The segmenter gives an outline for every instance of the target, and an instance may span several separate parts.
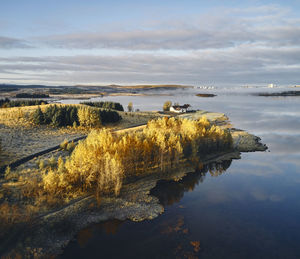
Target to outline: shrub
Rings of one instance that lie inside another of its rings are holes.
[[[57,165],[57,172],[60,174],[64,173],[65,169],[64,164],[64,162],[61,156],[58,158]]]
[[[57,164],[56,160],[53,155],[49,158],[48,163],[48,164],[53,170],[57,165]]]
[[[69,142],[66,148],[66,150],[70,153],[72,153],[73,149],[74,151],[75,145],[75,144],[73,140],[70,144]]]
[[[45,162],[44,160],[40,160],[39,163],[39,169],[41,170],[45,168],[46,167]]]
[[[75,141],[73,141],[69,143],[67,139],[66,139],[60,144],[60,148],[65,151],[68,151],[69,153],[73,153],[72,152],[74,149],[76,145],[74,142]]]
[[[132,112],[133,110],[133,103],[131,102],[129,102],[127,108],[128,108],[128,112]]]
[[[9,178],[10,174],[11,174],[11,170],[10,166],[7,166],[5,170],[5,175],[4,173],[5,178]]]
[[[170,107],[172,106],[172,102],[170,101],[166,101],[163,106],[163,111],[170,111]]]
[[[66,150],[67,149],[68,141],[66,138],[60,145],[60,147],[62,150]]]

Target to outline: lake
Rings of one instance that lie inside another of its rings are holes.
[[[182,104],[189,103],[193,108],[226,113],[234,127],[244,129],[260,137],[269,148],[267,152],[243,153],[240,160],[225,161],[221,164],[211,164],[200,172],[192,172],[179,182],[161,182],[152,190],[152,194],[158,197],[165,208],[165,212],[154,220],[135,223],[137,222],[112,220],[94,225],[80,231],[75,238],[65,249],[61,258],[232,258],[300,258],[300,108],[300,97],[267,97],[251,96],[252,92],[281,91],[294,89],[237,89],[217,90],[188,89],[172,91],[173,96],[165,96],[163,92],[156,96],[121,96],[98,98],[98,100],[109,100],[121,102],[125,108],[131,100],[135,109],[146,110],[161,110],[164,102],[168,100]],[[215,98],[206,98],[196,97],[194,93],[217,93]]]

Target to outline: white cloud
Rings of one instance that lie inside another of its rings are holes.
[[[292,82],[297,80],[299,75],[297,68],[287,70],[274,67],[274,64],[280,64],[284,69],[284,66],[294,65],[299,66],[299,48],[293,48],[263,49],[257,46],[253,46],[250,51],[245,45],[239,47],[216,51],[212,50],[191,51],[183,55],[176,56],[167,54],[143,53],[121,54],[116,56],[104,55],[58,56],[1,58],[0,61],[2,73],[13,72],[17,73],[31,71],[38,74],[44,71],[50,72],[44,76],[45,82],[50,81],[60,81],[75,79],[81,82],[89,81],[87,82],[139,82],[140,80],[144,82],[179,82],[193,84],[199,82],[211,82],[212,80],[217,83],[228,82],[239,82],[249,83],[251,77],[251,83],[266,81],[286,82],[288,80]],[[68,75],[61,75],[64,71]]]
[[[60,48],[90,49],[91,48],[142,50],[174,49],[179,50],[220,49],[237,46],[247,43],[259,43],[266,47],[291,46],[299,46],[300,40],[300,24],[298,19],[290,17],[290,10],[276,5],[270,5],[244,9],[231,8],[231,9],[222,9],[213,10],[209,13],[191,17],[187,20],[176,20],[156,22],[151,26],[129,31],[125,28],[118,31],[111,31],[107,32],[103,31],[73,33],[57,35],[53,35],[37,39],[45,45]]]

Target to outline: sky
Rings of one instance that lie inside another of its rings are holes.
[[[173,84],[226,86],[231,85],[265,85],[272,83],[279,85],[300,85],[300,0],[271,1],[245,0],[217,0],[204,1],[198,0],[125,0],[25,0],[0,0],[0,83],[63,85],[88,84],[92,85],[117,84]]]

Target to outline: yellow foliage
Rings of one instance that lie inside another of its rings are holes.
[[[60,144],[60,148],[63,150],[66,150],[67,149],[68,141],[67,139],[63,139],[65,140]]]
[[[101,117],[99,113],[99,109],[97,108],[83,105],[78,108],[78,119],[81,126],[88,127],[100,127],[101,125]]]
[[[231,134],[226,130],[223,130],[219,127],[211,124],[205,117],[195,121],[185,119],[169,118],[165,117],[160,119],[149,121],[147,126],[143,131],[114,133],[104,129],[100,130],[93,130],[84,141],[80,141],[70,156],[65,162],[60,157],[57,165],[58,169],[50,169],[44,174],[42,182],[43,190],[47,195],[51,195],[63,197],[74,197],[87,193],[94,193],[97,198],[100,198],[102,194],[114,193],[118,195],[121,189],[123,180],[125,177],[153,172],[153,169],[158,168],[162,171],[167,171],[177,166],[182,159],[186,159],[192,161],[197,161],[202,156],[208,153],[220,151],[231,148],[232,144]],[[83,108],[82,113],[86,112]]]

